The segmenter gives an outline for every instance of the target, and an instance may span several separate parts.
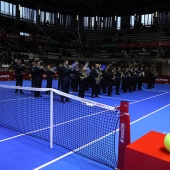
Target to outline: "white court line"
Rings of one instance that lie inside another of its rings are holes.
[[[0,143],[5,141],[9,140],[22,136],[28,135],[32,133],[38,132],[44,130],[51,128],[49,127],[45,127],[47,128],[43,128],[38,130],[31,131],[24,134],[17,135],[12,137],[1,140],[0,139]]]
[[[32,170],[38,170],[47,166],[63,158],[67,157],[67,156],[72,154],[76,152],[89,146],[107,137],[113,134],[119,130],[117,129],[118,130],[109,133],[97,139],[82,146],[76,149],[61,156],[46,163]]]
[[[0,141],[1,142],[2,142],[12,139],[22,136],[35,132],[36,132],[50,128],[48,127],[47,127],[39,130],[37,130],[33,131],[25,133],[26,134],[22,134],[8,138],[1,140]],[[144,101],[145,100],[146,100],[156,97],[169,93],[170,92],[166,92],[166,93],[161,94],[147,98],[133,102],[134,103],[129,103],[132,104],[133,104]],[[72,122],[78,120],[78,118],[72,120],[71,120],[66,123]],[[59,126],[63,124],[66,124],[64,123],[66,122],[54,125],[55,126]],[[92,116],[96,114],[93,114],[91,115],[84,116],[87,117]],[[79,118],[80,120],[81,118],[82,117]]]
[[[59,160],[68,156],[74,153],[73,151],[69,152],[51,161],[38,167],[32,170],[38,170],[47,166],[55,162],[59,161]]]
[[[119,98],[114,97],[102,96],[102,98],[106,98],[115,99],[127,101],[138,101],[136,100],[125,99]]]
[[[129,101],[136,101],[138,100],[133,100],[127,99],[117,98],[113,96],[109,97],[110,96],[103,95],[99,95],[99,98],[101,96],[102,98],[106,98],[115,99]],[[90,97],[91,95],[90,94],[86,94],[85,96]],[[73,93],[75,93],[74,91]]]
[[[92,144],[95,143],[100,140],[106,137],[107,136],[112,135],[110,134],[116,133],[114,132],[116,131],[112,132],[100,138],[85,145],[81,147],[76,149],[73,151],[67,153],[51,161],[36,168],[33,170],[37,170],[47,166],[69,155],[70,155],[75,152]],[[146,118],[147,117],[152,114],[156,113],[156,112],[161,110],[165,108],[166,107],[170,106],[170,104],[169,104],[165,106],[145,116],[137,120],[134,120],[136,121],[129,123],[132,124],[133,124],[141,120],[142,119]],[[165,92],[165,93],[157,95],[147,98],[137,101],[136,101],[132,103],[129,104],[132,104],[137,103],[142,101],[150,99],[156,97],[169,93],[170,92]],[[6,139],[0,141],[0,142],[11,139],[21,136],[25,135],[27,134],[22,134],[20,135],[19,135]],[[118,129],[117,129],[116,132],[120,130]]]
[[[53,125],[53,127],[55,127],[60,126],[65,124],[74,122],[75,121],[90,117],[98,115],[98,114],[102,114],[104,112],[108,112],[106,111],[103,111],[95,113],[89,115],[83,116],[70,120],[66,121],[67,122],[63,122]],[[24,134],[17,135],[12,137],[1,140],[0,139],[0,143],[6,141],[19,137],[31,134],[32,133],[38,132],[44,130],[50,129],[50,126],[44,128],[42,128],[38,130],[31,131]]]
[[[116,132],[120,130],[118,129],[114,132],[112,132],[104,136],[103,136],[100,138],[94,141],[82,146],[81,147],[76,149],[73,151],[67,153],[61,156],[46,163],[32,170],[40,170],[40,169],[45,167],[53,163],[58,161],[59,160],[64,158],[72,154],[77,151],[82,149],[88,146],[97,142],[110,135],[111,135]],[[131,125],[151,115],[165,108],[170,106],[170,104],[167,105],[159,109],[157,109],[157,110],[146,115],[130,123]]]
[[[169,104],[165,106],[150,113],[134,121],[130,123],[131,125],[149,116],[165,108],[170,106],[170,104]]]
[[[162,92],[160,93],[164,92],[163,93],[165,92],[170,93],[166,91],[161,91],[148,89],[143,89],[143,91],[147,91],[158,92]]]
[[[32,97],[24,98],[23,97],[21,98],[10,99],[0,100],[0,102],[7,102],[17,100],[27,100],[27,99]]]
[[[130,103],[130,104],[134,104],[140,102],[150,99],[163,95],[168,94],[170,92],[166,92],[164,93],[150,97],[143,99]]]

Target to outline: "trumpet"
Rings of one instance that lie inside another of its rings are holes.
[[[40,69],[41,69],[45,71],[47,71],[47,69],[43,66],[41,64]]]
[[[56,72],[51,68],[48,70],[52,72],[55,74]]]

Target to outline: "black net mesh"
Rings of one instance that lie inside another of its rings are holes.
[[[0,86],[0,102],[1,106],[0,119],[0,126],[5,127],[24,134],[29,135],[48,141],[50,141],[50,100],[53,101],[52,109],[53,113],[53,143],[59,145],[77,153],[83,156],[111,167],[115,168],[117,164],[116,157],[115,138],[116,130],[119,118],[119,113],[115,108],[67,94],[63,94],[62,92],[52,89],[54,95],[47,95],[46,93],[47,89],[39,89],[42,97],[35,98],[34,93],[35,89],[31,88],[22,88],[23,94],[15,94],[15,87]],[[60,103],[61,94],[66,97],[70,99],[70,102]]]

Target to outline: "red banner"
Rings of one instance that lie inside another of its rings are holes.
[[[13,72],[0,72],[0,79],[1,81],[14,80],[15,76],[14,76]]]
[[[15,73],[13,72],[0,72],[0,81],[6,81],[11,80],[15,80]],[[31,78],[31,74],[27,72],[23,74],[24,78],[23,76],[24,80],[30,80]],[[43,74],[43,79],[46,79],[47,75],[45,74]]]
[[[170,76],[160,76],[156,78],[156,83],[161,84],[170,84]]]
[[[14,80],[15,78],[15,74],[14,72],[10,72],[4,71],[5,72],[0,72],[0,81],[10,80]],[[156,78],[156,83],[161,84],[170,84],[170,76],[169,76],[163,75],[165,76],[160,76]],[[24,79],[27,80],[31,79],[31,74],[30,74],[27,72],[25,72],[24,75]],[[43,74],[43,78],[45,79],[46,78],[46,74]],[[147,80],[145,80],[146,82],[144,83],[147,83]],[[57,77],[57,73],[55,76]]]

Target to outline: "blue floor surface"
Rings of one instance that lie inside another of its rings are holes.
[[[5,170],[27,170],[36,169],[55,170],[111,170],[112,168],[100,164],[85,158],[69,151],[61,147],[54,145],[53,149],[49,149],[49,142],[37,139],[33,137],[27,136],[22,136],[9,140],[7,139],[20,134],[13,131],[0,127],[0,146],[1,154],[0,165],[0,169]],[[86,93],[85,98],[94,101],[112,106],[119,106],[120,101],[129,101],[129,111],[131,123],[131,142],[132,142],[141,137],[147,133],[152,130],[160,132],[165,134],[170,132],[169,120],[170,116],[170,85],[156,84],[154,89],[148,90],[146,87],[145,83],[142,88],[143,90],[125,94],[121,93],[120,96],[115,95],[115,89],[113,86],[113,93],[112,97],[109,97],[105,94],[101,94],[99,98],[90,98],[90,91]],[[2,81],[0,84],[7,85],[15,85],[15,81]],[[22,86],[30,87],[31,82],[29,80],[25,80]],[[57,79],[53,83],[53,88],[57,88]],[[47,81],[43,80],[43,86],[45,87]],[[70,93],[77,96],[77,92],[70,92]],[[44,168],[39,167],[44,164]],[[118,136],[118,131],[117,133],[116,139]],[[53,160],[53,163],[49,162]],[[116,145],[117,148],[117,142]]]

